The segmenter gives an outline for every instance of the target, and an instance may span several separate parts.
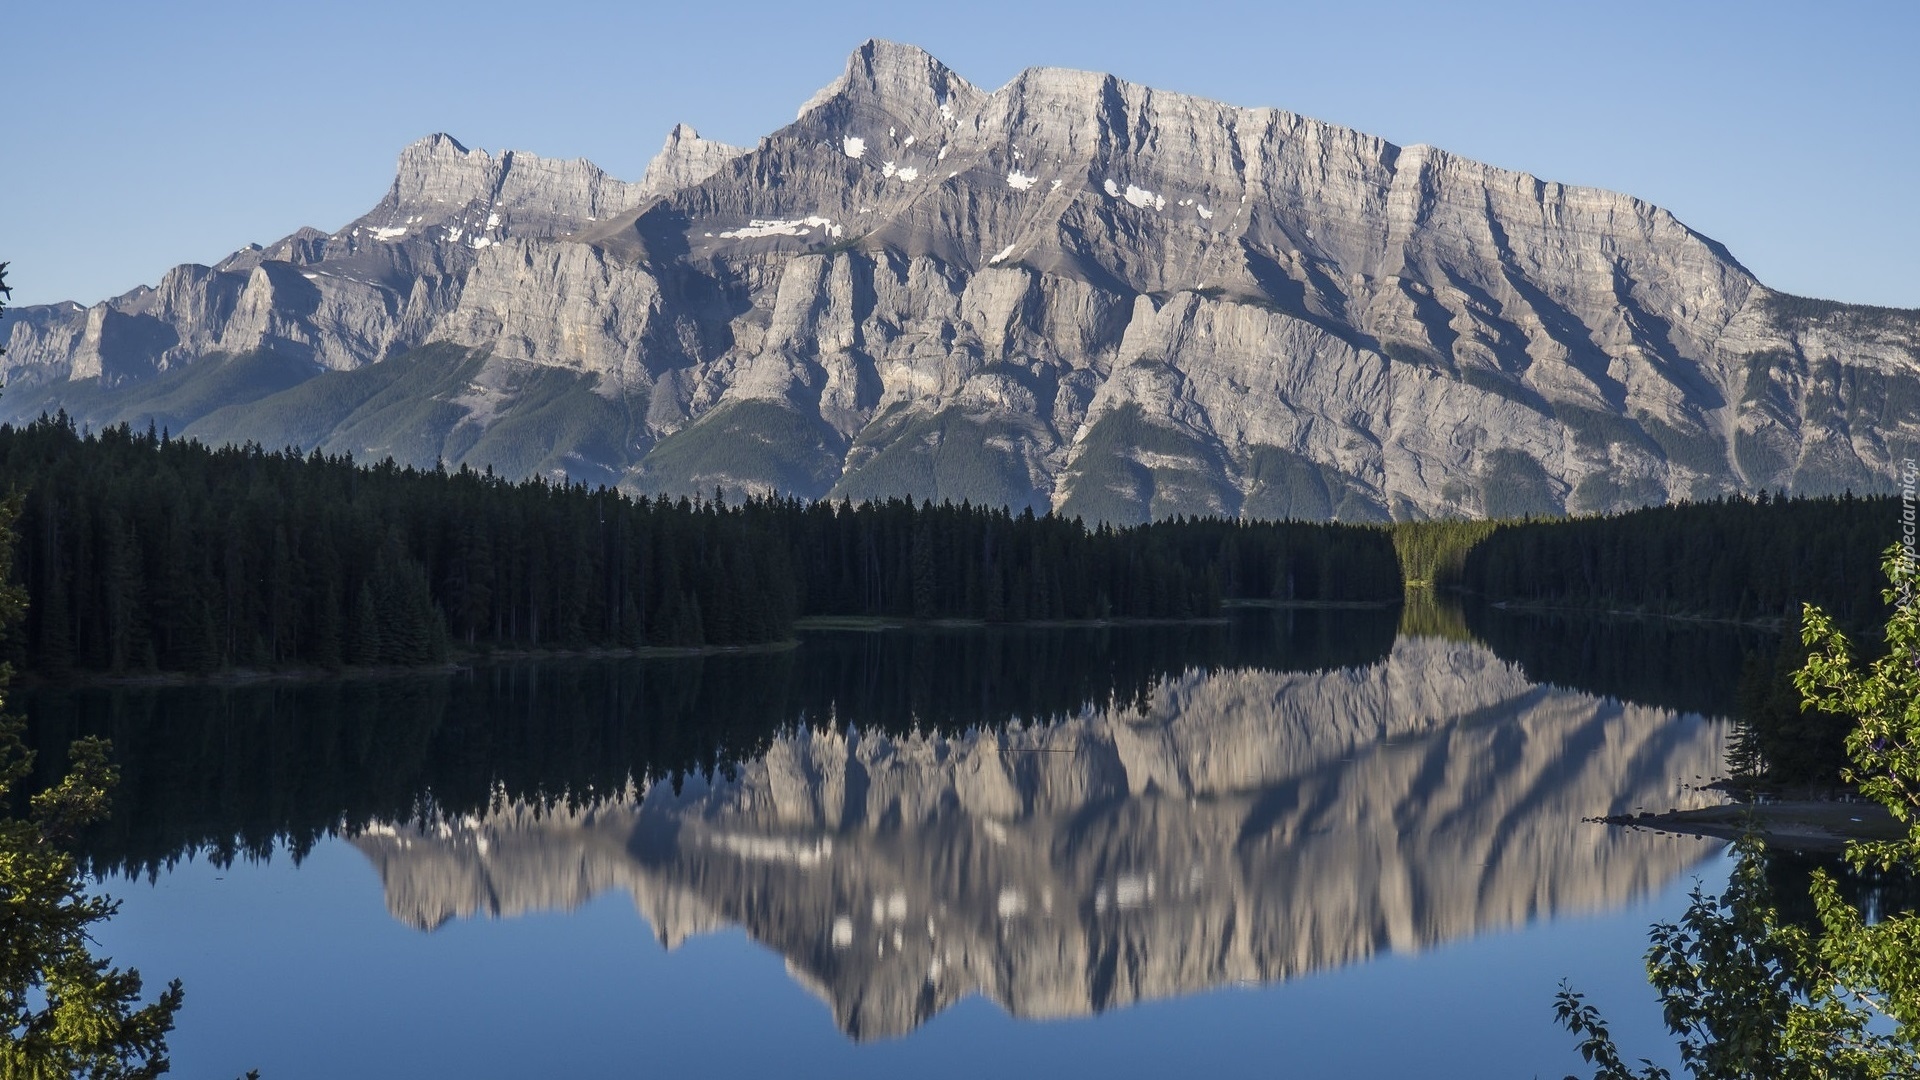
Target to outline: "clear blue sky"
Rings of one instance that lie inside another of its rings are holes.
[[[1791,292],[1897,306],[1920,307],[1920,80],[1914,73],[1920,6],[1909,2],[1397,3],[1174,4],[997,2],[756,4],[700,2],[659,5],[570,2],[89,3],[14,4],[0,26],[0,75],[7,125],[0,139],[0,260],[11,260],[16,303],[95,301],[157,278],[176,262],[211,262],[248,242],[268,242],[307,224],[334,230],[383,196],[398,149],[419,136],[445,130],[470,146],[589,158],[620,177],[637,178],[673,123],[686,120],[708,136],[745,144],[783,124],[862,39],[876,36],[922,45],[979,86],[994,88],[1028,65],[1079,67],[1243,105],[1274,105],[1406,143],[1423,142],[1547,178],[1622,190],[1660,204],[1728,247],[1766,283]]]

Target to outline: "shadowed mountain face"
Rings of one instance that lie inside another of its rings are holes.
[[[1538,685],[1479,645],[1410,637],[1372,665],[1314,672],[1188,669],[1132,704],[1090,708],[1049,723],[954,735],[795,730],[725,780],[637,789],[569,810],[505,799],[489,813],[365,827],[353,841],[378,868],[394,917],[425,930],[456,918],[572,907],[605,890],[626,890],[668,947],[698,932],[735,924],[785,957],[791,974],[828,1002],[841,1029],[858,1040],[903,1034],[967,994],[982,993],[1020,1017],[1068,1016],[1235,983],[1276,981],[1394,951],[1410,951],[1546,916],[1611,907],[1665,883],[1713,850],[1700,842],[1582,824],[1582,816],[1686,803],[1685,782],[1719,770],[1722,730],[1697,718]]]
[[[90,423],[155,421],[192,435],[616,481],[634,490],[780,489],[810,496],[972,498],[1127,522],[1182,512],[1353,519],[1602,510],[1735,491],[1890,490],[1893,466],[1920,438],[1920,313],[1806,300],[1767,291],[1720,246],[1639,199],[1537,179],[1270,109],[1237,108],[1078,71],[1034,69],[987,93],[916,48],[870,41],[792,122],[743,152],[677,128],[641,183],[623,183],[586,163],[470,151],[443,135],[407,147],[388,198],[336,234],[308,230],[91,307],[50,305],[11,313],[4,407],[13,417],[61,406]]]

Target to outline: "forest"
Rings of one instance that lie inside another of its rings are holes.
[[[0,644],[0,657],[35,676],[422,665],[480,652],[762,645],[789,640],[802,617],[1011,623],[1216,617],[1226,601],[1395,602],[1410,585],[1466,601],[1721,619],[1793,627],[1802,602],[1817,603],[1849,626],[1877,626],[1886,616],[1875,566],[1899,519],[1894,498],[1731,497],[1597,518],[1407,522],[1386,526],[1180,518],[1125,529],[1000,508],[895,499],[857,504],[761,498],[653,499],[537,478],[517,482],[465,468],[424,470],[253,446],[216,448],[121,426],[90,433],[57,416],[0,430],[0,477],[20,508],[14,577],[30,596],[26,622]]]
[[[1392,602],[1401,592],[1399,569],[1388,535],[1370,527],[1180,519],[1124,529],[1001,509],[894,499],[857,505],[778,498],[656,500],[538,478],[516,482],[475,470],[424,470],[252,446],[215,448],[121,426],[85,433],[63,415],[0,430],[0,477],[20,502],[14,575],[30,596],[26,622],[1,645],[5,658],[32,676],[431,664],[459,651],[760,645],[789,639],[801,616],[1024,622],[1215,617],[1226,599]]]
[[[1880,564],[1882,552],[1898,536],[1901,508],[1895,496],[1790,498],[1761,494],[1755,498],[1737,496],[1640,510],[1604,517],[1503,522],[1469,541],[1450,574],[1443,572],[1439,582],[1485,600],[1746,621],[1776,620],[1796,628],[1803,603],[1815,602],[1846,625],[1862,628],[1881,626],[1887,615]],[[1442,523],[1470,533],[1476,523]]]

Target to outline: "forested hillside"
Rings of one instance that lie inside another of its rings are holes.
[[[15,574],[31,595],[27,623],[5,648],[15,664],[41,676],[80,671],[129,672],[430,663],[457,647],[536,648],[747,645],[785,640],[799,615],[1016,621],[1213,616],[1227,597],[1327,600],[1395,599],[1401,584],[1388,535],[1363,527],[1178,520],[1123,530],[999,509],[895,500],[858,505],[778,499],[653,500],[537,479],[513,483],[487,473],[359,465],[347,457],[204,445],[118,427],[84,434],[64,417],[0,429],[0,483],[22,500]]]

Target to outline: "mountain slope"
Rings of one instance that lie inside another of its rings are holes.
[[[639,459],[626,449],[639,437],[638,420],[645,412],[644,390],[603,391],[595,377],[539,365],[503,360],[457,346],[434,344],[352,371],[325,372],[275,393],[206,413],[177,433],[211,443],[255,441],[270,447],[295,446],[376,461],[387,457],[418,467],[471,465],[517,476],[563,474],[585,482],[615,484]]]
[[[645,403],[633,425],[558,421],[547,453],[512,460],[646,490],[783,489],[806,495],[965,497],[1129,522],[1178,512],[1367,518],[1601,510],[1736,491],[1885,490],[1920,436],[1920,313],[1797,299],[1768,291],[1725,251],[1658,208],[1616,193],[1561,185],[1270,109],[1243,109],[1080,72],[1036,68],[987,93],[913,47],[872,41],[788,125],[741,152],[677,128],[641,184],[622,184],[584,163],[472,152],[441,135],[408,148],[386,201],[338,234],[303,233],[92,308],[33,308],[11,333],[8,377],[42,401],[86,387],[129,388],[212,354],[265,350],[342,371],[378,364],[432,341],[592,379],[598,399]],[[419,418],[442,432],[487,422],[439,408]],[[222,421],[223,437],[248,437],[245,406]]]

